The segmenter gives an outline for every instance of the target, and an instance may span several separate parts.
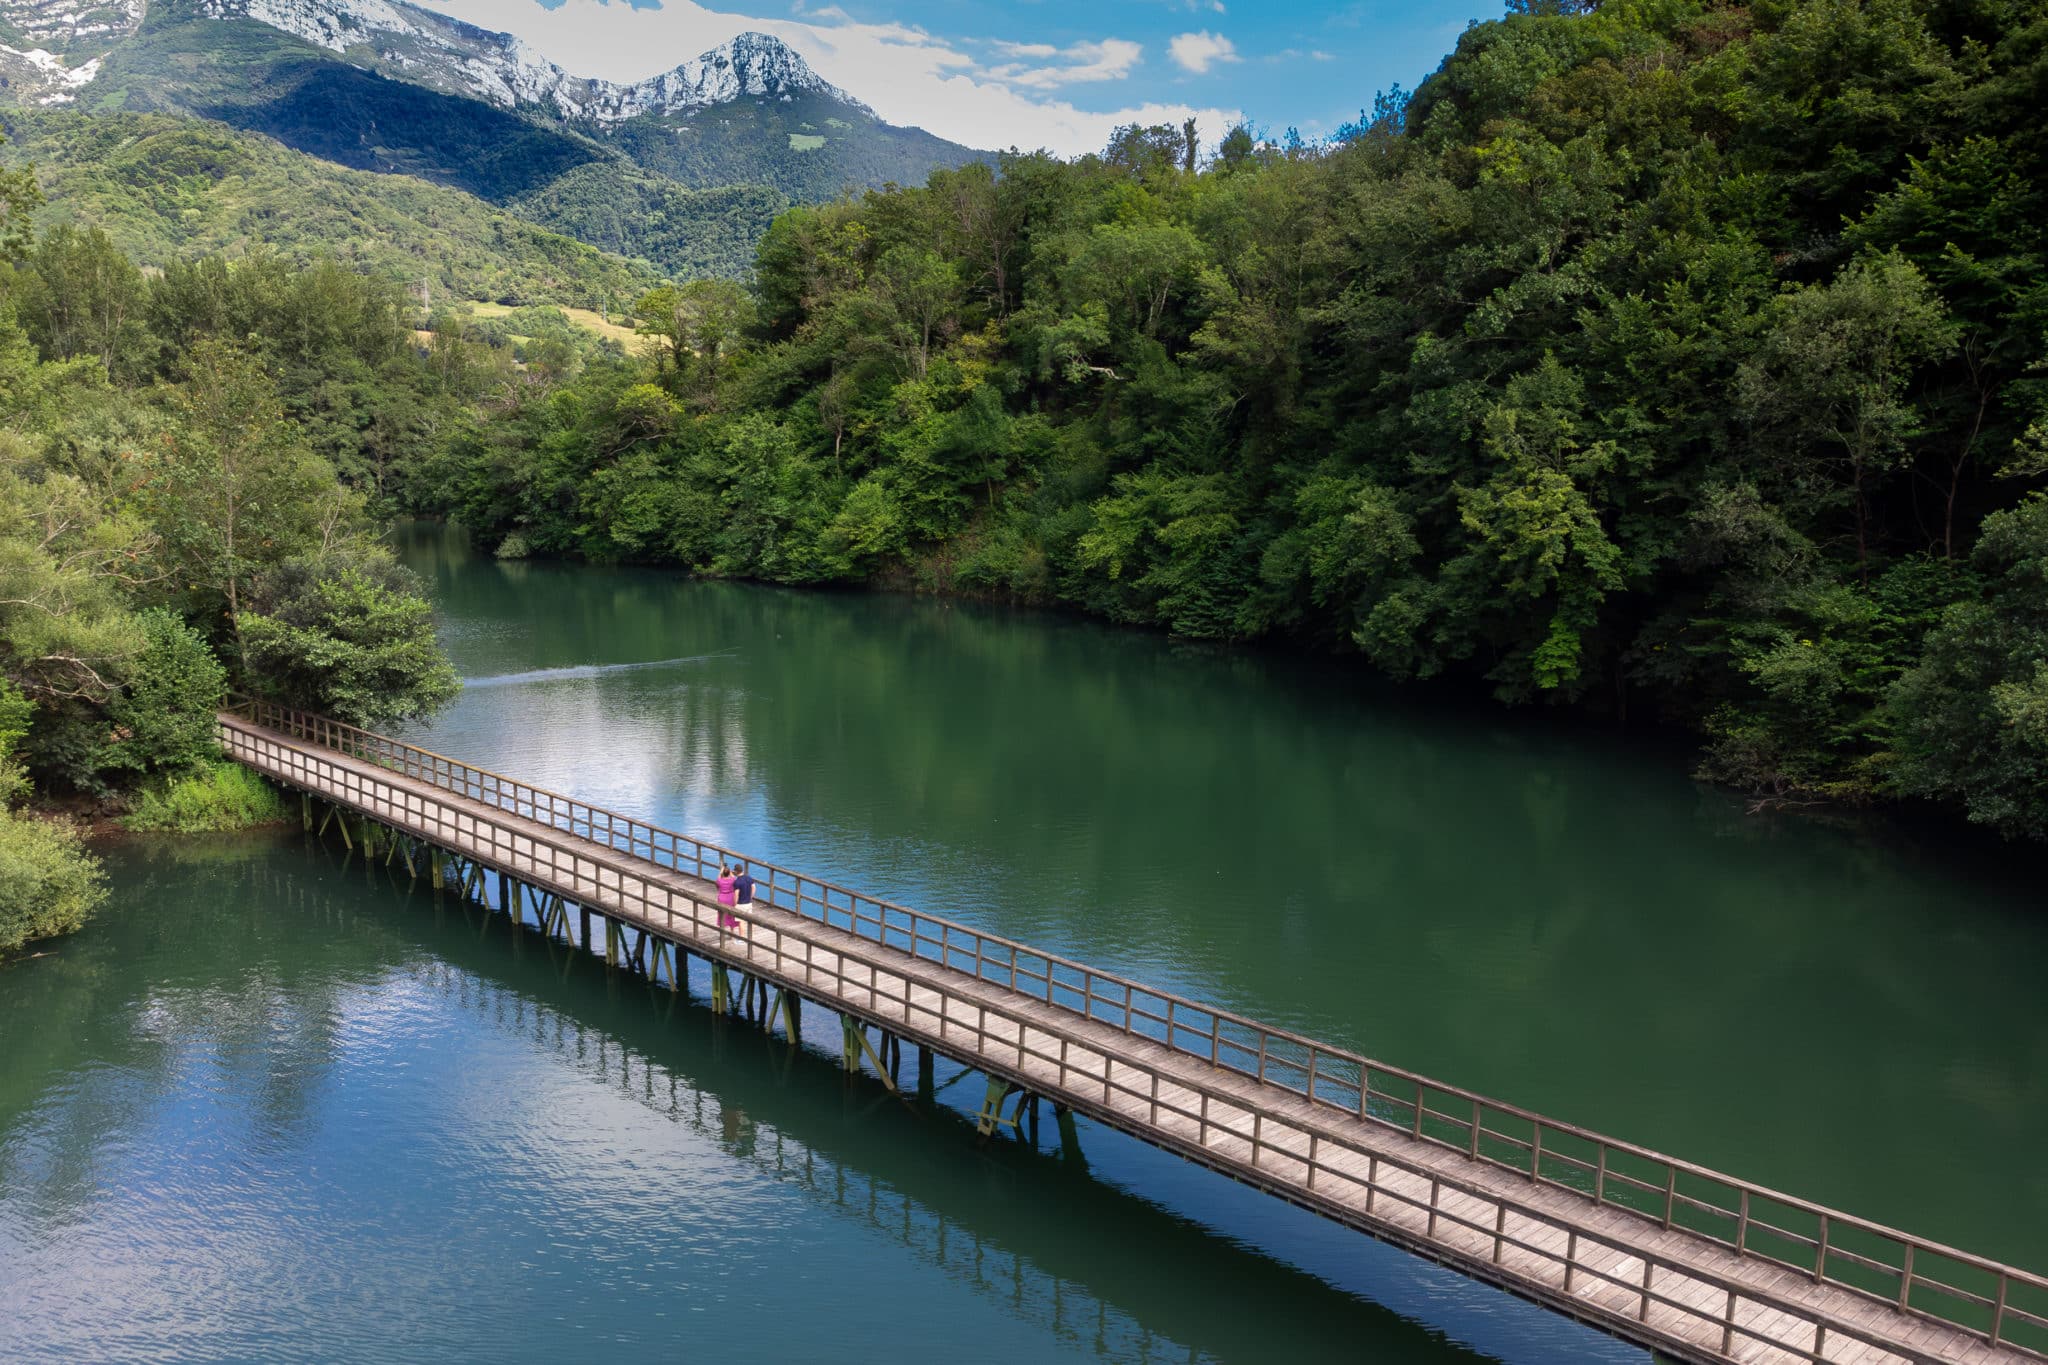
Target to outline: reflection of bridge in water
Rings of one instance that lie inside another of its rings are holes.
[[[848,1070],[867,1062],[893,1087],[905,1041],[916,1046],[921,1078],[940,1054],[988,1077],[980,1128],[1036,1122],[1040,1098],[1050,1100],[1064,1135],[1075,1111],[1301,1206],[1660,1352],[1690,1361],[1879,1363],[2048,1359],[2048,1280],[1416,1075],[1015,943],[751,859],[764,899],[744,915],[745,934],[725,931],[705,877],[729,851],[368,732],[259,703],[220,719],[228,754],[308,795],[326,801],[346,841],[354,820],[368,846],[441,884],[450,867],[462,892],[498,906],[574,943],[594,948],[592,918],[602,923],[605,960],[673,979],[688,954],[709,962],[715,1009],[748,1008],[796,1036],[802,1000],[840,1014]]]
[[[1274,1320],[1288,1324],[1290,1352],[1304,1359],[1464,1360],[1468,1350],[1396,1309],[1366,1302],[1113,1186],[1056,1156],[1005,1142],[961,1163],[933,1162],[926,1141],[905,1141],[904,1123],[927,1133],[934,1116],[971,1134],[971,1120],[929,1102],[911,1110],[870,1088],[818,1083],[832,1070],[819,1055],[706,1010],[701,970],[674,995],[650,979],[638,1018],[597,1023],[580,1016],[574,999],[557,1006],[532,995],[532,988],[603,987],[612,1002],[623,976],[577,972],[582,950],[543,939],[544,958],[524,933],[507,954],[495,913],[463,902],[464,914],[425,942],[432,955],[404,965],[402,978],[474,1018],[519,1038],[584,1078],[675,1122],[761,1174],[793,1184],[825,1207],[879,1233],[1023,1321],[1110,1361],[1179,1362],[1256,1359],[1272,1351]],[[351,929],[350,912],[317,885],[282,876],[271,883],[272,903]],[[1190,1266],[1233,1289],[1229,1295],[1188,1295]],[[670,1027],[678,1010],[690,1012],[712,1029]],[[1004,1193],[1028,1190],[1028,1204],[991,1197],[991,1181]],[[329,849],[345,870],[363,867],[361,858]],[[636,1026],[660,1029],[642,1047],[632,1041]],[[1074,1236],[1083,1221],[1108,1238]],[[402,893],[408,884],[401,864],[393,884]],[[372,864],[373,886],[387,870]],[[1134,1243],[1153,1254],[1128,1255]]]

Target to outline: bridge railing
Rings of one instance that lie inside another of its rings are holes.
[[[236,709],[257,726],[427,782],[443,790],[690,876],[710,880],[723,862],[746,862],[762,902],[1097,1021],[1256,1082],[1290,1091],[1318,1108],[1343,1113],[1633,1214],[1718,1241],[1733,1251],[1975,1333],[1987,1340],[2048,1357],[2048,1279],[1573,1125],[957,923],[898,905],[379,734],[267,702],[249,700]]]

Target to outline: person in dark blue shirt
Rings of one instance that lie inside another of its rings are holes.
[[[743,912],[751,910],[754,897],[755,881],[744,863],[736,863],[734,869],[737,874],[733,885],[736,910]],[[738,932],[745,933],[745,924],[738,925]]]

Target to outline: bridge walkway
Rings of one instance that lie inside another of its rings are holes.
[[[998,1114],[1005,1087],[1052,1101],[1299,1205],[1675,1358],[1703,1362],[1993,1362],[2048,1359],[2012,1336],[2048,1332],[2048,1280],[1620,1143],[945,921],[872,900],[752,859],[768,898],[743,915],[744,932],[722,930],[709,871],[724,850],[379,736],[275,708],[252,707],[250,716],[222,713],[221,736],[229,755],[287,785],[551,896],[755,978],[985,1073]],[[543,921],[567,932],[566,915]]]

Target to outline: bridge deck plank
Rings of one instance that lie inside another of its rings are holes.
[[[1832,1328],[1821,1358],[1836,1365],[1885,1365],[1922,1359],[1989,1364],[2027,1358],[1965,1332],[1806,1278],[1707,1238],[1484,1162],[1380,1122],[1371,1122],[984,978],[783,909],[757,904],[745,935],[721,931],[709,882],[389,769],[237,720],[235,758],[553,891],[607,916],[870,1018],[897,1033],[1018,1079],[1031,1088],[1362,1228],[1397,1240],[1542,1301],[1627,1333],[1637,1317],[1690,1358],[1775,1364],[1813,1359],[1814,1322],[1798,1310],[1819,1311],[1876,1339],[1860,1343]],[[642,908],[655,889],[688,902],[689,912],[675,919]],[[1737,1286],[1734,1347],[1720,1352],[1728,1285]],[[1563,1257],[1574,1228],[1579,1236],[1572,1290],[1565,1292]],[[588,872],[551,865],[564,845],[588,863]],[[1647,1307],[1640,1289],[1645,1256],[1659,1258]]]

